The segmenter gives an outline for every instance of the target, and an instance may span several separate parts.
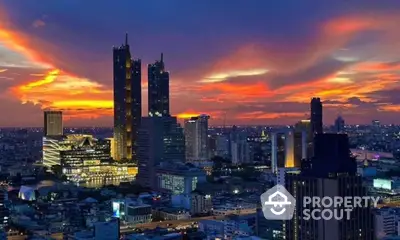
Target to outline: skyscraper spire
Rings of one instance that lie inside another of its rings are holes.
[[[128,45],[128,33],[126,31],[125,41],[125,45]]]
[[[161,53],[161,62],[163,62],[163,53]]]

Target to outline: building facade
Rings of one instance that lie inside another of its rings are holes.
[[[312,98],[311,103],[311,130],[313,134],[313,135],[323,133],[323,107],[320,98]]]
[[[142,124],[139,130],[138,139],[138,171],[137,181],[143,186],[154,188],[156,187],[156,166],[163,162],[185,162],[185,141],[182,127],[178,123],[176,117],[144,117],[142,120]]]
[[[198,183],[206,182],[206,172],[198,168],[191,167],[187,165],[183,164],[174,164],[162,163],[156,168],[157,190],[161,192],[170,193],[174,195],[183,194],[189,196],[191,192],[195,190]]]
[[[191,193],[191,202],[190,213],[193,214],[200,214],[209,213],[212,209],[213,206],[212,201],[211,195],[206,194],[199,192],[195,191]]]
[[[186,161],[190,162],[201,161],[205,161],[209,160],[209,152],[208,129],[208,119],[211,118],[207,115],[201,115],[189,118],[185,120],[184,125],[185,140],[186,154]]]
[[[163,59],[163,54],[161,54],[161,59],[152,64],[148,64],[148,116],[153,117],[170,116],[169,91],[169,72],[165,71],[165,65]]]
[[[127,35],[126,40],[122,46],[113,48],[113,73],[114,77],[113,81],[114,89],[114,122],[115,160],[119,160],[124,159],[136,162],[136,150],[137,132],[140,125],[142,108],[141,110],[141,60],[139,59],[135,60],[131,58],[130,48],[128,42]]]
[[[299,131],[292,129],[283,130],[271,133],[271,169],[275,174],[279,168],[289,168],[300,167],[301,160],[307,156],[306,150],[307,151],[306,135],[304,131]]]
[[[63,134],[63,121],[62,112],[60,111],[45,111],[44,114],[44,136],[46,137],[51,136],[53,137],[58,136],[62,136]]]
[[[315,206],[304,206],[304,197],[317,197],[321,199],[324,197],[361,197],[367,196],[366,188],[363,185],[362,178],[356,174],[357,172],[355,159],[351,158],[347,135],[341,134],[317,134],[315,138],[315,152],[314,157],[303,163],[300,173],[288,173],[285,177],[285,188],[292,194],[296,201],[294,216],[292,220],[286,221],[285,226],[286,239],[291,240],[313,240],[346,239],[370,240],[374,239],[373,215],[370,206],[360,207],[354,207],[351,212],[350,219],[342,220],[331,219],[329,220],[305,219],[303,214],[305,209],[314,210]]]

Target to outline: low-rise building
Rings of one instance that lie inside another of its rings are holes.
[[[153,213],[153,218],[158,219],[165,220],[183,220],[190,219],[191,217],[190,212],[182,208],[175,208],[169,207],[166,207],[162,208],[155,209],[151,212]]]
[[[191,195],[191,204],[190,213],[193,214],[201,214],[210,212],[212,209],[212,202],[211,195],[200,193],[202,192],[194,191]]]
[[[177,164],[163,163],[156,169],[157,185],[157,190],[161,192],[175,194],[173,195],[181,194],[190,195],[190,193],[196,189],[198,183],[206,182],[206,174],[204,170],[197,168],[192,165],[188,164]]]

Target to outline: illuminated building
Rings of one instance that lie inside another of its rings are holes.
[[[60,159],[60,151],[63,150],[68,150],[70,147],[67,141],[65,141],[66,137],[43,137],[43,147],[42,151],[43,155],[43,165],[50,168],[55,165],[59,165],[61,164]]]
[[[60,151],[60,158],[61,166],[63,170],[63,174],[67,176],[70,179],[74,177],[78,176],[82,174],[83,168],[92,165],[101,165],[101,161],[102,162],[110,160],[110,141],[106,140],[98,140],[90,136],[81,136],[83,137],[76,140],[78,141],[71,142],[70,149]]]
[[[152,64],[148,64],[148,116],[153,117],[170,116],[169,101],[169,72],[165,71],[165,66],[163,60],[163,54],[161,54],[161,59]]]
[[[141,60],[139,59],[135,60],[131,59],[130,49],[128,43],[127,35],[125,44],[119,47],[113,47],[113,71],[114,77],[113,81],[114,87],[114,126],[115,156],[115,160],[127,159],[136,162],[136,148],[137,132],[141,119]]]
[[[116,159],[115,154],[115,143],[114,138],[107,138],[105,139],[110,141],[110,154],[113,159]]]
[[[23,200],[30,201],[34,201],[36,200],[36,196],[35,189],[31,187],[25,186],[21,186],[18,194],[18,198]]]
[[[119,164],[121,163],[111,161],[110,152],[110,140],[105,140],[97,139],[90,135],[78,135],[69,135],[61,142],[63,147],[63,148],[59,150],[60,162],[63,174],[71,181],[76,182],[110,181],[115,180],[133,180],[137,173],[137,167],[132,164]]]
[[[357,175],[356,164],[355,159],[351,158],[349,148],[347,135],[343,134],[317,134],[315,138],[315,152],[314,157],[303,163],[300,173],[288,173],[285,177],[285,187],[296,200],[294,216],[292,219],[285,222],[285,235],[287,240],[292,240],[305,239],[309,240],[342,239],[373,240],[374,236],[373,216],[370,207],[353,207],[351,213],[350,219],[340,220],[304,219],[303,211],[306,209],[314,210],[312,206],[308,207],[303,204],[304,197],[317,197],[320,199],[327,197],[333,198],[338,197],[362,197],[367,196],[367,191],[363,184],[362,177]]]
[[[395,177],[391,179],[374,178],[373,181],[373,189],[371,189],[371,191],[379,193],[383,195],[398,195],[400,192],[400,178]]]
[[[139,224],[148,223],[152,221],[152,207],[139,201],[135,201],[127,198],[125,199],[116,199],[112,200],[112,211],[113,217],[118,218],[130,224]]]
[[[312,98],[311,103],[311,128],[313,135],[323,133],[323,107],[320,98]]]
[[[125,164],[110,161],[111,159],[111,144],[109,140],[99,140],[90,135],[76,134],[69,135],[57,138],[43,137],[43,164],[48,167],[51,167],[55,165],[61,165],[63,173],[70,181],[79,182],[111,180],[122,180],[133,179],[137,173],[137,167],[131,163]]]
[[[185,140],[186,156],[186,161],[190,162],[195,161],[206,161],[209,159],[208,134],[208,119],[211,117],[207,115],[201,115],[185,120],[184,125]]]
[[[271,167],[273,172],[276,174],[279,168],[296,168],[301,166],[301,160],[307,158],[307,136],[306,131],[302,131],[302,128],[296,128],[294,129],[290,129],[274,132],[271,135]]]
[[[162,162],[185,162],[185,143],[183,130],[175,117],[166,117],[144,117],[138,134],[138,173],[137,180],[142,186],[154,188],[156,183],[155,180],[155,167]]]
[[[206,172],[198,168],[189,167],[188,165],[180,164],[175,164],[161,163],[156,170],[157,185],[157,190],[161,192],[172,193],[170,194],[176,195],[181,194],[188,195],[197,188],[197,183],[201,183],[206,181]]]
[[[63,134],[63,123],[62,112],[60,111],[45,111],[44,114],[44,136],[62,136]]]

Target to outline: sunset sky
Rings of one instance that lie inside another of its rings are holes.
[[[289,0],[280,1],[260,0],[156,0],[147,1],[121,0],[42,0],[38,1],[20,0],[0,0],[0,127],[13,126],[42,126],[43,108],[63,109],[67,126],[112,126],[112,46],[121,46],[128,31],[132,55],[136,58],[141,58],[143,63],[143,110],[147,110],[147,64],[159,58],[163,51],[166,67],[170,72],[171,110],[174,115],[183,116],[189,114],[206,113],[212,116],[211,124],[221,124],[225,115],[227,124],[292,124],[309,116],[309,100],[315,95],[324,101],[324,124],[330,125],[338,115],[342,115],[347,123],[369,123],[373,118],[385,123],[400,123],[400,0],[351,0],[347,1]]]

